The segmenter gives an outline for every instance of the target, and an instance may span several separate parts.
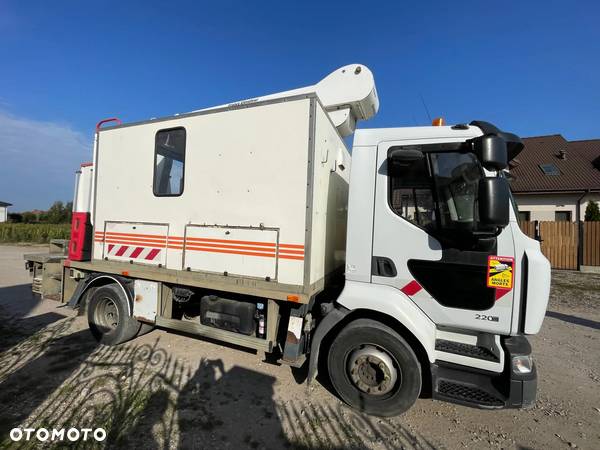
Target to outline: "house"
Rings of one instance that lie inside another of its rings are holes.
[[[562,135],[552,135],[524,138],[525,149],[510,163],[511,188],[519,209],[519,221],[576,221],[584,218],[585,210],[589,201],[600,202],[600,139],[573,141],[567,141]]]
[[[0,223],[3,222],[7,222],[8,220],[8,207],[13,205],[11,204],[6,202],[0,201]]]

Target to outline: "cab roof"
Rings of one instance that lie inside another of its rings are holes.
[[[465,140],[482,135],[482,131],[479,127],[471,125],[463,125],[455,126],[434,126],[412,127],[383,128],[363,129],[356,130],[354,135],[353,146],[376,146],[381,142],[401,140],[440,139]]]

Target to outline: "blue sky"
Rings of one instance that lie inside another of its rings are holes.
[[[14,203],[13,211],[47,207],[55,200],[67,201],[72,197],[73,173],[81,162],[90,160],[94,124],[101,118],[115,116],[131,121],[166,115],[312,84],[339,66],[359,62],[373,69],[381,101],[379,115],[361,127],[426,125],[429,121],[420,96],[424,99],[432,116],[443,116],[450,123],[486,120],[523,136],[560,133],[569,139],[599,138],[600,96],[600,5],[597,1],[559,2],[453,2],[255,1],[184,2],[122,1],[0,1],[0,200]]]

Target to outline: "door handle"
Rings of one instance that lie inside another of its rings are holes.
[[[372,275],[376,276],[389,277],[394,277],[398,274],[394,262],[390,258],[378,256],[374,256],[372,260]]]

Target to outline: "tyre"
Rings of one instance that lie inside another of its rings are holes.
[[[327,360],[327,365],[331,383],[341,399],[354,408],[372,415],[381,416],[392,416],[401,414],[412,406],[420,394],[422,381],[420,364],[413,350],[399,334],[389,327],[377,321],[368,319],[358,319],[347,325],[336,337],[331,345]]]
[[[110,284],[96,289],[91,298],[87,306],[88,322],[91,333],[98,342],[104,345],[116,345],[127,341],[133,338],[140,330],[140,323],[134,318],[130,316],[129,312],[128,299],[126,298],[122,288],[116,284]]]

